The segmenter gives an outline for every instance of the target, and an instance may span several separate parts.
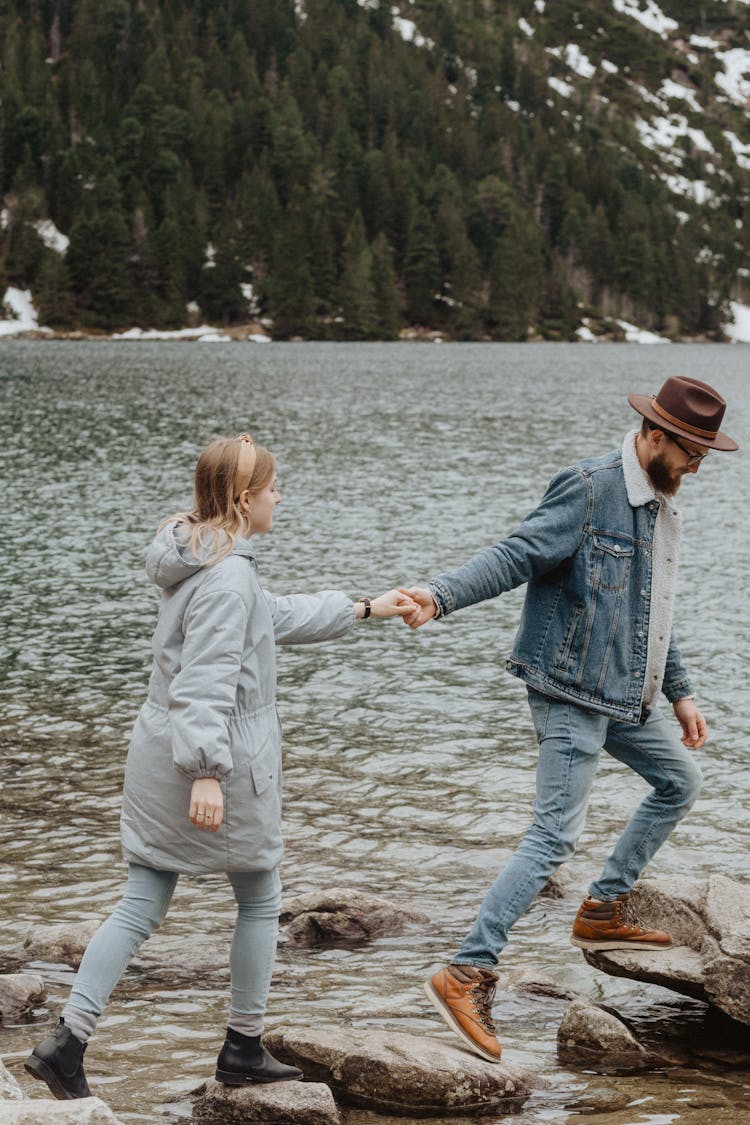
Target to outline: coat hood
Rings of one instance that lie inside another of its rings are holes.
[[[191,529],[184,521],[173,521],[164,526],[158,533],[148,549],[146,559],[146,572],[150,580],[162,589],[167,589],[180,583],[204,567],[211,552],[207,547],[201,548],[195,553],[191,550],[190,543]],[[255,559],[255,553],[249,539],[238,538],[231,553]]]

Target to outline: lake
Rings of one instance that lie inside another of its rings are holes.
[[[273,532],[258,543],[262,579],[275,593],[341,588],[354,597],[428,579],[513,530],[563,465],[614,448],[639,420],[626,401],[628,392],[654,393],[670,373],[711,381],[729,401],[725,429],[747,450],[750,437],[749,349],[716,345],[304,344],[240,345],[4,341],[0,349],[0,444],[5,532],[0,564],[2,681],[0,803],[0,949],[18,945],[32,924],[100,918],[117,902],[123,879],[118,836],[120,786],[130,727],[144,695],[158,597],[143,574],[143,553],[161,517],[188,506],[195,455],[213,435],[247,430],[278,455],[281,502]],[[285,895],[341,884],[376,891],[426,912],[434,921],[429,933],[380,940],[365,948],[307,952],[280,945],[267,1025],[336,1023],[411,1031],[452,1039],[420,991],[423,978],[453,953],[490,882],[529,824],[537,753],[523,686],[503,670],[521,608],[522,590],[413,632],[397,622],[363,622],[337,643],[279,652],[280,708],[285,730]],[[747,668],[750,663],[748,457],[742,453],[712,454],[678,493],[684,524],[675,628],[710,726],[710,740],[697,756],[706,778],[702,798],[648,868],[648,876],[725,874],[746,881],[750,847]],[[109,1005],[86,1057],[91,1085],[127,1123],[179,1119],[190,1112],[186,1094],[212,1073],[226,1017],[226,989],[213,981],[142,977],[134,970]],[[642,1020],[701,1019],[701,1006],[648,986],[596,974],[567,942],[576,907],[645,786],[618,763],[603,759],[580,849],[570,865],[573,897],[538,900],[515,928],[500,968],[533,970]],[[563,1002],[500,991],[495,1015],[506,1058],[548,1079],[514,1121],[520,1124],[579,1120],[567,1106],[591,1079],[558,1066],[554,1042]],[[718,1070],[594,1079],[596,1086],[632,1092],[632,1107],[611,1123],[691,1122],[700,1092],[721,1090],[737,1121],[744,1120],[749,1073]],[[226,946],[234,920],[227,883],[220,877],[181,881],[162,933],[179,948]],[[72,976],[57,969],[38,1025],[0,1029],[0,1052],[13,1071],[59,1010]]]

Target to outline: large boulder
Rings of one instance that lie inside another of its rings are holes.
[[[585,951],[586,960],[594,967],[615,976],[627,977],[656,984],[708,1002],[739,1022],[750,1025],[750,885],[739,883],[721,875],[712,875],[706,880],[675,879],[656,883],[638,883],[631,895],[631,903],[640,920],[647,925],[667,929],[675,942],[671,949],[657,951],[633,950]]]
[[[197,1097],[193,1109],[193,1119],[207,1125],[248,1125],[253,1122],[262,1125],[340,1125],[340,1116],[330,1088],[322,1083],[306,1082],[284,1082],[235,1088],[210,1080],[196,1091]]]
[[[466,1050],[440,1040],[398,1032],[321,1026],[313,1028],[286,1028],[267,1033],[263,1040],[271,1053],[285,1062],[299,1066],[310,1080],[324,1082],[332,1088],[337,1099],[343,1102],[379,1111],[418,1118],[429,1116],[464,1116],[517,1110],[530,1094],[530,1087],[525,1074],[506,1065],[486,1062]]]
[[[29,961],[42,962],[53,964],[64,964],[77,969],[87,945],[101,923],[97,921],[86,921],[78,923],[65,923],[34,926],[26,937],[24,944],[25,955]]]
[[[44,1099],[11,1103],[0,1103],[0,1125],[121,1125],[119,1120],[104,1102],[95,1097],[63,1102]]]
[[[15,1078],[0,1059],[0,1103],[11,1101],[22,1101],[24,1096],[22,1089]]]
[[[46,999],[46,991],[43,978],[39,974],[16,973],[0,976],[0,1024],[10,1024],[24,1018],[36,1007]]]
[[[403,907],[382,896],[342,887],[332,888],[300,895],[283,903],[280,921],[295,944],[309,946],[332,944],[356,944],[365,942],[377,937],[399,934],[415,926],[428,924],[430,920],[426,915]]]
[[[633,1072],[669,1065],[670,1060],[645,1048],[636,1038],[624,1022],[612,1011],[580,998],[573,1001],[566,1011],[557,1033],[557,1049],[560,1062],[565,1066],[609,1073]]]

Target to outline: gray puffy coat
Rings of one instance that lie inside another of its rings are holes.
[[[185,525],[170,524],[158,534],[147,555],[147,574],[163,591],[153,642],[154,657],[147,698],[135,723],[127,759],[121,821],[124,859],[159,869],[188,873],[274,869],[281,859],[281,732],[276,709],[275,644],[311,643],[341,636],[355,620],[353,602],[340,592],[277,597],[260,587],[251,541],[238,539],[232,554],[209,568],[189,552]],[[202,777],[218,777],[224,794],[225,815],[217,833],[199,830],[188,819],[192,780]]]

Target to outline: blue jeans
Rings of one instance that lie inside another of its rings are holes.
[[[138,947],[158,928],[167,912],[178,878],[176,873],[130,863],[128,880],[123,899],[91,939],[83,958],[67,1005],[62,1014],[65,1021],[79,1038],[87,1040],[111,993]],[[228,874],[239,909],[230,953],[231,1005],[228,1023],[245,1034],[261,1034],[275,953],[280,909],[281,887],[278,869],[267,871]]]
[[[636,726],[544,696],[529,688],[529,702],[539,746],[533,823],[506,867],[486,895],[477,918],[453,962],[493,968],[515,922],[526,911],[555,869],[572,856],[584,825],[586,810],[602,748],[643,777],[653,788],[633,814],[606,863],[600,878],[589,887],[589,896],[608,901],[631,889],[639,874],[698,796],[702,778],[690,752],[679,742],[674,724],[655,711],[643,726]]]

